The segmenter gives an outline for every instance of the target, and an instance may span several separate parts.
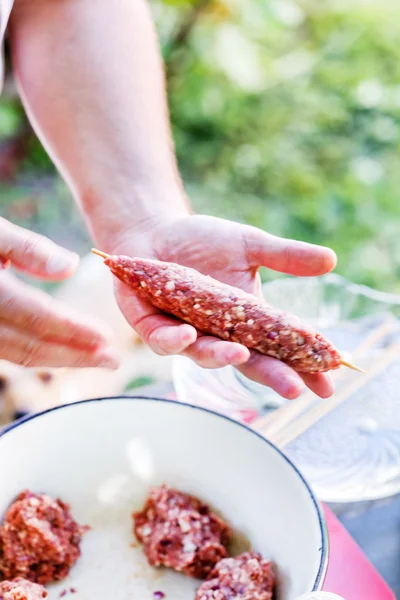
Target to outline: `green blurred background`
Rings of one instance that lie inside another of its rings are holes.
[[[172,121],[180,168],[195,210],[250,223],[276,234],[329,245],[339,254],[338,272],[350,279],[388,291],[400,292],[400,136],[400,3],[395,0],[154,0],[152,4],[165,59]],[[65,187],[27,123],[10,75],[0,105],[0,178],[1,214],[13,221],[35,229],[82,253],[89,248],[89,241],[79,215]]]

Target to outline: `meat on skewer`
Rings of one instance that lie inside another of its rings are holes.
[[[309,373],[324,372],[336,369],[343,365],[361,371],[361,369],[344,361],[335,347],[323,336],[310,327],[303,324],[295,316],[271,306],[259,298],[240,289],[222,283],[193,269],[176,264],[148,259],[108,255],[97,250],[92,251],[105,259],[105,263],[116,277],[125,283],[141,297],[157,308],[194,326],[198,331],[232,342],[237,342],[264,355],[270,356],[280,360],[299,372]]]

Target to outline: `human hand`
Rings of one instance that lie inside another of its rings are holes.
[[[16,226],[0,217],[0,358],[27,366],[68,367],[103,367],[116,368],[118,362],[108,346],[107,338],[109,333],[103,324],[89,317],[78,314],[41,291],[24,284],[4,270],[11,265],[23,272],[48,281],[61,281],[72,275],[79,262],[78,256],[58,246],[46,238]]]
[[[296,276],[316,276],[331,271],[336,263],[336,255],[330,249],[275,237],[256,228],[208,216],[197,215],[183,217],[148,227],[145,233],[128,230],[111,248],[112,253],[153,258],[192,267],[219,280],[255,294],[261,294],[261,282],[258,270],[260,266]],[[328,397],[334,391],[330,374],[299,374],[282,362],[249,350],[240,344],[225,341],[198,333],[193,327],[168,316],[141,299],[124,284],[116,282],[117,301],[128,322],[134,327],[145,342],[159,355],[180,354],[190,357],[203,367],[215,368],[233,365],[249,378],[268,386],[286,398],[293,399],[301,393],[304,383],[321,397]]]

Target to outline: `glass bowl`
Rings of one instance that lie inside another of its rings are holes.
[[[398,385],[400,374],[400,355],[382,372],[353,393],[336,408],[283,448],[308,479],[322,501],[344,503],[383,498],[400,492],[400,390]],[[357,285],[333,274],[318,278],[283,278],[263,286],[264,296],[269,303],[294,313],[320,330],[334,343],[345,357],[350,357],[355,350],[391,317],[390,325],[382,338],[371,346],[362,358],[361,366],[371,367],[389,345],[400,339],[400,297]],[[176,357],[173,367],[173,379],[178,400],[211,408],[236,419],[251,422],[258,416],[271,413],[289,403],[271,390],[249,380],[231,367],[212,370],[202,369],[185,357]],[[345,384],[358,375],[351,372],[337,382],[338,394]],[[314,396],[307,410],[311,410],[323,401]]]

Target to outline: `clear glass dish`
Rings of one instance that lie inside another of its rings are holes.
[[[383,498],[400,492],[400,356],[389,367],[350,396],[335,409],[285,447],[285,451],[303,472],[313,486],[320,499],[329,502],[345,503]],[[333,341],[344,356],[349,355],[392,314],[395,318],[385,336],[372,346],[363,357],[363,364],[370,368],[390,343],[399,339],[400,297],[356,285],[336,275],[329,275],[324,277],[306,279],[288,278],[277,280],[264,286],[264,296],[271,304],[292,312],[313,325]],[[249,380],[232,368],[204,370],[182,356],[174,360],[173,377],[176,392],[179,400],[208,407],[235,418],[248,421],[284,406],[287,402],[269,389]],[[314,397],[309,409],[324,401]],[[338,379],[338,392],[346,382]]]

